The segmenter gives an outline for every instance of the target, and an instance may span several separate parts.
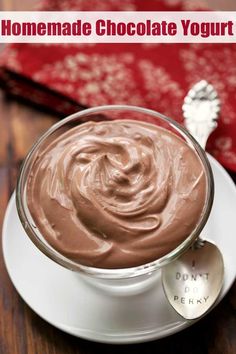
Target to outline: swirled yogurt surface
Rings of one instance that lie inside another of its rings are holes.
[[[122,268],[140,265],[158,259],[177,247],[182,241],[188,237],[197,224],[204,208],[206,197],[206,178],[203,166],[193,149],[178,136],[161,127],[144,122],[128,120],[116,120],[118,121],[88,122],[71,129],[59,137],[38,153],[31,168],[27,185],[27,201],[30,212],[36,225],[48,243],[59,252],[65,256],[84,265],[102,268]]]

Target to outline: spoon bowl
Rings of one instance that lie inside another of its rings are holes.
[[[188,251],[176,260],[165,267],[165,271],[162,274],[162,281],[166,295],[170,303],[181,316],[187,319],[195,319],[200,317],[206,313],[212,306],[218,297],[222,288],[224,273],[224,264],[222,255],[216,245],[211,242],[205,240],[203,241],[199,239]]]

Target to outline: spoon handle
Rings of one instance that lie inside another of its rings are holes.
[[[185,119],[185,125],[187,129],[193,136],[198,142],[204,150],[209,136],[212,132],[217,126],[217,120],[219,115],[220,109],[220,101],[217,93],[213,86],[206,81],[202,80],[197,83],[191,88],[186,96],[182,107],[183,111],[183,115]]]

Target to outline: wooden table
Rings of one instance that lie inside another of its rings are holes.
[[[76,353],[81,354],[100,353],[127,353],[131,354],[148,353],[193,354],[197,353],[222,354],[236,354],[236,283],[231,289],[229,293],[217,307],[207,316],[196,324],[182,332],[161,340],[137,345],[115,346],[94,343],[70,336],[54,328],[39,317],[24,303],[15,290],[9,278],[4,265],[2,254],[2,249],[0,252],[0,354],[69,354]],[[35,139],[57,120],[57,118],[24,105],[7,98],[0,91],[0,230],[9,198],[15,187],[16,180],[22,160]],[[22,2],[16,1],[2,0],[0,3],[1,9],[8,10],[16,9],[20,10],[29,9],[30,0]],[[230,3],[234,4],[234,0]]]

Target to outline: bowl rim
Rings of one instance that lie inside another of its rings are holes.
[[[181,125],[172,119],[160,113],[153,110],[141,107],[129,105],[105,105],[86,109],[72,114],[61,120],[49,128],[33,145],[26,156],[21,166],[16,188],[16,205],[18,214],[22,225],[27,235],[39,250],[52,260],[70,270],[81,272],[93,277],[112,280],[119,279],[123,279],[135,277],[149,273],[166,265],[180,256],[191,246],[202,230],[208,219],[212,207],[214,196],[214,181],[211,167],[205,152],[193,136]],[[140,113],[144,113],[153,117],[163,120],[180,133],[185,139],[194,149],[198,156],[205,170],[207,185],[206,199],[203,211],[200,219],[190,235],[173,250],[167,254],[156,260],[142,265],[128,268],[121,268],[109,269],[86,266],[69,259],[64,256],[50,246],[46,241],[42,241],[43,236],[39,237],[32,225],[33,219],[29,220],[26,209],[26,201],[24,200],[26,183],[25,182],[25,174],[29,168],[31,162],[35,152],[40,145],[59,128],[72,121],[86,116],[90,114],[99,113],[103,111],[110,111],[112,110],[122,110],[135,111]]]

